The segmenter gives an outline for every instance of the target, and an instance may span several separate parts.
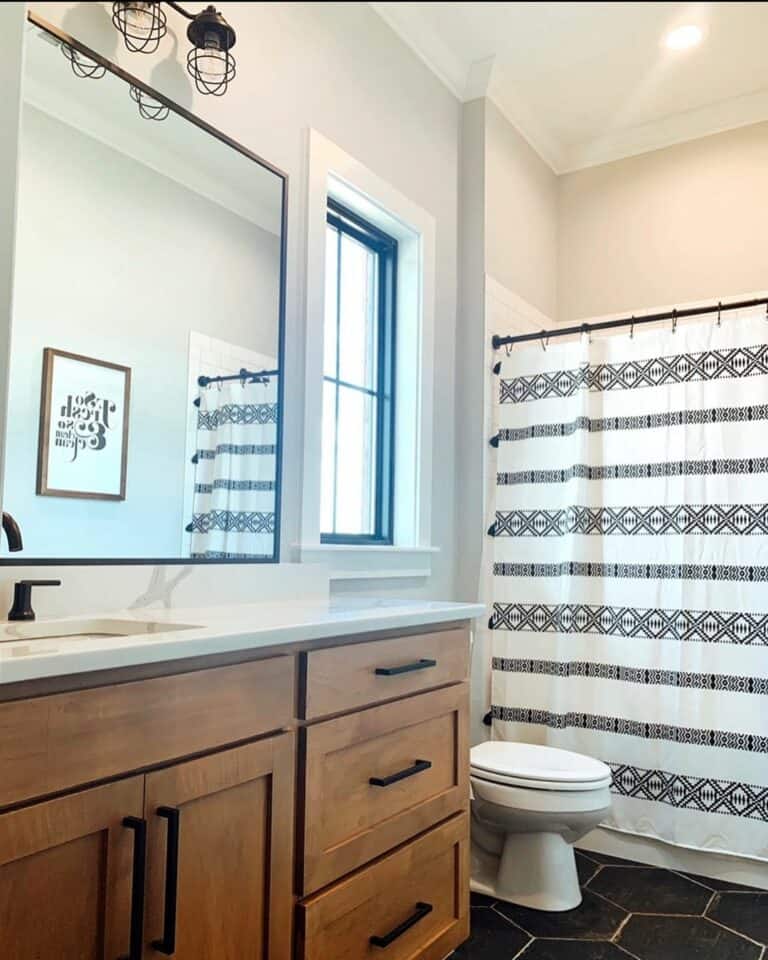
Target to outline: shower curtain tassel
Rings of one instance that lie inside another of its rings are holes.
[[[197,452],[191,459],[191,463],[197,465],[199,461],[199,455]]]
[[[198,397],[193,401],[193,405],[198,408],[199,408],[201,403],[201,399],[202,398]]]
[[[193,533],[194,531],[194,525],[191,521],[189,524],[185,526],[185,531],[188,533]]]
[[[498,450],[500,439],[498,433],[492,437],[489,441],[490,446]]]
[[[500,374],[501,370],[501,361],[499,361],[493,365],[492,370],[493,374],[498,375]]]
[[[488,629],[490,630],[494,630],[494,621],[493,616],[492,614],[488,621]]]
[[[496,537],[496,525],[494,521],[489,527],[487,531],[487,534],[492,537]]]
[[[483,717],[482,721],[484,725],[490,727],[492,724],[493,715],[492,717],[492,711],[488,711]]]

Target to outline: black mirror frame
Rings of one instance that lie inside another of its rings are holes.
[[[275,528],[273,553],[271,557],[248,560],[231,559],[169,558],[31,558],[0,556],[0,566],[83,566],[106,565],[124,566],[147,565],[210,565],[214,564],[237,565],[270,564],[279,563],[281,554],[281,512],[282,508],[285,356],[285,317],[287,249],[288,192],[289,180],[288,174],[131,74],[33,12],[27,11],[27,21],[37,28],[96,62],[125,83],[138,89],[186,120],[275,175],[281,182],[282,197],[281,211],[280,266],[278,329],[278,387],[277,396],[278,410],[276,443],[275,496]]]

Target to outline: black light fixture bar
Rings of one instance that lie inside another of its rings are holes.
[[[708,306],[675,310],[640,316],[631,316],[619,319],[577,325],[511,336],[494,335],[491,340],[494,351],[504,346],[533,341],[548,340],[554,338],[628,326],[633,327],[655,322],[670,320],[674,323],[681,319],[759,306],[764,305],[768,307],[768,297],[764,297],[728,303],[720,303]]]

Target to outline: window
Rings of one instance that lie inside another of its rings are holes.
[[[329,198],[326,228],[326,292],[325,297],[321,485],[321,542],[328,543],[392,544],[393,540],[393,492],[394,470],[393,447],[394,406],[395,308],[397,241]]]

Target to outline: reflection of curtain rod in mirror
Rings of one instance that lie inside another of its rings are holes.
[[[267,384],[270,378],[278,375],[279,370],[263,370],[255,372],[242,368],[238,374],[217,376],[216,377],[200,376],[197,382],[200,387],[205,387],[211,384],[239,380],[244,383],[260,383]]]

